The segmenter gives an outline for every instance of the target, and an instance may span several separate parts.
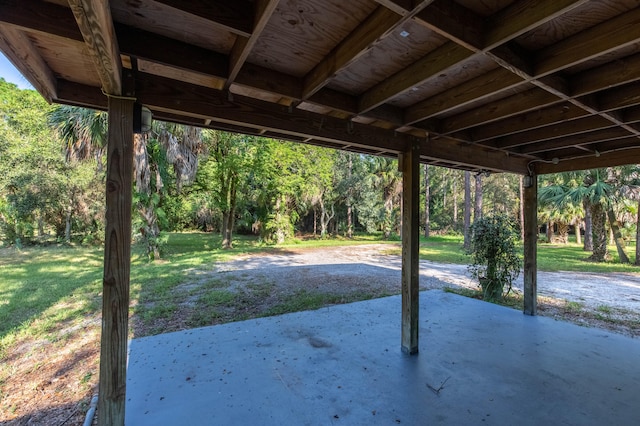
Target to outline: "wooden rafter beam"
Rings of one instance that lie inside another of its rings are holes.
[[[430,118],[438,114],[444,113],[467,104],[490,96],[496,92],[506,90],[522,84],[523,80],[516,75],[503,68],[498,68],[431,97],[406,108],[404,116],[404,124],[411,125],[419,121]]]
[[[538,88],[534,88],[527,91],[516,94],[490,103],[454,116],[441,120],[439,129],[441,134],[448,134],[483,124],[488,123],[551,105],[560,101],[557,97],[549,93]]]
[[[1,7],[0,21],[43,34],[53,34],[78,41],[84,41],[78,27],[74,17],[69,8],[56,5],[52,3],[30,0],[3,0]]]
[[[57,82],[53,73],[29,38],[19,29],[6,27],[0,31],[0,50],[5,53],[10,60],[20,71],[24,75],[29,77],[29,80],[33,85],[45,98],[50,104],[57,96]]]
[[[483,145],[499,149],[507,149],[532,143],[566,136],[573,136],[614,126],[611,122],[599,116],[589,116],[576,119],[515,134],[510,135],[488,142],[483,143]],[[626,132],[627,136],[630,133]]]
[[[616,17],[556,43],[536,53],[535,70],[535,76],[538,77],[553,73],[571,66],[622,48],[640,41],[640,7],[624,13]]]
[[[522,0],[487,18],[486,22],[474,13],[453,2],[437,1],[423,10],[419,15],[417,21],[451,40],[450,50],[454,45],[461,45],[468,49],[467,57],[480,53],[485,53],[502,45],[531,29],[543,24],[585,3],[587,0],[546,0],[542,1]],[[470,91],[488,95],[496,92],[505,91],[525,81],[519,72],[509,75],[518,69],[507,66],[508,72],[493,71],[491,76],[482,76],[440,94],[436,100],[443,103],[441,109],[437,108],[438,103],[431,103],[432,98],[408,107],[405,116],[405,124],[412,124],[472,101],[474,96]],[[414,80],[421,78],[425,81],[438,73],[430,73],[425,70],[414,74]],[[481,42],[475,40],[476,33],[485,30]],[[395,84],[402,87],[402,78],[394,76],[390,80],[396,78]],[[379,102],[387,101],[381,94],[375,99]],[[510,65],[509,61],[500,61],[501,66]],[[458,21],[454,20],[456,15],[463,17]],[[378,85],[365,94],[376,91]],[[484,81],[492,85],[485,88]],[[367,106],[366,102],[361,101],[363,108]],[[411,88],[405,84],[405,90]]]
[[[429,141],[421,145],[421,158],[423,162],[431,162],[432,160],[443,161],[449,164],[458,166],[462,168],[475,168],[493,171],[505,171],[520,174],[526,174],[529,159],[522,157],[508,156],[506,153],[489,149],[484,149],[479,146],[451,139],[445,137]]]
[[[532,155],[566,148],[574,146],[587,145],[602,141],[622,139],[629,140],[637,137],[630,137],[628,132],[614,127],[593,132],[559,138],[530,144],[518,148],[513,151],[518,153]]]
[[[136,84],[136,94],[139,100],[161,116],[176,121],[187,121],[204,127],[237,129],[252,128],[257,132],[264,131],[278,133],[282,139],[304,138],[324,146],[328,143],[342,147],[349,145],[355,152],[398,154],[413,137],[393,131],[351,122],[347,120],[329,117],[296,109],[291,109],[276,104],[235,96],[231,102],[224,92],[139,72]],[[452,165],[497,171],[508,171],[516,173],[526,173],[527,158],[508,157],[501,152],[447,138],[440,138],[427,143],[422,139],[421,158],[425,161],[440,160]],[[98,89],[58,80],[59,89],[58,102],[75,104],[102,109],[106,108],[106,101]],[[212,120],[208,126],[203,125],[206,119]]]
[[[228,89],[237,76],[258,39],[276,8],[278,4],[279,0],[256,0],[255,4],[253,8],[254,12],[254,16],[251,34],[250,37],[238,36],[231,51],[229,59],[229,69],[227,81],[224,87]],[[224,2],[227,3],[234,3],[232,2]]]
[[[608,152],[602,151],[597,154],[593,153],[577,153],[572,158],[562,159],[556,164],[548,160],[532,163],[532,167],[537,173],[542,174],[591,169],[595,168],[608,167],[640,163],[640,145],[616,149]]]
[[[487,24],[485,25],[486,31],[484,35],[484,50],[490,50],[529,31],[562,15],[588,2],[590,0],[521,0],[503,9],[494,15],[488,18]]]
[[[410,17],[407,13],[403,19],[397,14],[384,7],[378,7],[369,17],[341,42],[319,63],[304,77],[302,97],[306,99],[314,94],[328,83],[334,75],[344,68],[348,66],[359,58],[376,43],[385,37],[402,22]]]
[[[484,24],[484,19],[468,8],[464,7],[453,1],[445,0],[436,0],[427,8],[416,15],[416,20],[424,26],[456,43],[465,47],[471,51],[478,51],[483,48]]]
[[[589,113],[578,107],[565,101],[564,103],[533,111],[514,117],[502,120],[472,129],[470,139],[474,142],[481,142],[487,140],[509,135],[550,125],[560,122],[564,122],[589,115]]]
[[[387,79],[374,86],[361,95],[359,103],[359,112],[364,113],[386,102],[390,99],[411,89],[423,83],[427,80],[445,71],[451,67],[468,58],[472,54],[469,50],[452,42],[446,43]]]
[[[76,20],[97,70],[104,91],[109,94],[116,95],[122,95],[122,67],[120,59],[120,54],[116,38],[108,0],[69,0],[69,4]]]
[[[228,69],[228,57],[224,55],[202,48],[121,24],[116,23],[115,28],[121,53],[139,58],[166,65],[210,75],[222,79]]]
[[[254,9],[251,1],[247,0],[192,0],[188,1],[178,0],[155,0],[158,2],[208,20],[218,27],[230,32],[247,38],[251,36],[253,28],[254,17],[252,13]]]

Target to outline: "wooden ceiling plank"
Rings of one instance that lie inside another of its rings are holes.
[[[307,99],[327,84],[336,73],[345,68],[365,54],[371,47],[389,34],[411,15],[406,15],[403,20],[399,15],[384,7],[378,7],[375,11],[341,42],[316,66],[304,77],[303,98]]]
[[[402,16],[408,15],[411,11],[414,5],[415,1],[413,0],[374,0],[379,4],[396,13]]]
[[[282,132],[296,136],[306,136],[341,143],[348,142],[355,145],[365,146],[375,146],[381,149],[400,152],[405,148],[408,138],[391,130],[384,130],[356,123],[348,124],[348,120],[344,120],[296,109],[292,109],[272,103],[248,98],[238,95],[233,95],[233,101],[229,100],[225,92],[201,87],[143,73],[138,73],[136,83],[136,93],[139,100],[152,109],[156,108],[176,113],[196,114],[219,121],[242,126],[258,127],[270,131]]]
[[[41,56],[37,49],[25,34],[18,29],[6,27],[0,31],[0,48],[21,73],[25,76],[50,104],[57,96],[57,82],[52,71]]]
[[[470,139],[475,143],[542,127],[565,121],[571,120],[589,115],[589,113],[574,105],[565,102],[565,103],[533,111],[517,116],[502,120],[472,129]]]
[[[448,42],[441,46],[397,73],[366,91],[360,98],[359,105],[359,112],[364,113],[384,103],[390,99],[422,83],[435,75],[439,74],[470,56],[469,50],[452,42]]]
[[[96,67],[105,93],[112,95],[122,95],[122,66],[108,0],[69,0],[70,6]]]
[[[635,81],[640,80],[640,54],[636,54],[631,56],[611,62],[597,68],[580,73],[571,77],[570,82],[570,92],[572,96],[580,96],[600,91],[605,89]]]
[[[254,8],[254,23],[250,37],[238,36],[231,51],[229,59],[229,68],[228,77],[225,86],[227,90],[237,76],[268,22],[276,8],[278,4],[279,0],[256,0]]]
[[[119,46],[121,53],[143,59],[178,68],[205,74],[209,74],[214,77],[223,79],[228,69],[228,59],[225,55],[172,39],[124,25],[116,23],[115,28]]]
[[[72,39],[78,41],[84,41],[83,37],[79,30],[75,19],[70,9],[52,3],[30,0],[7,0],[2,2],[2,13],[0,13],[0,22],[4,22],[33,31],[44,34],[54,34],[61,37]]]
[[[155,0],[155,1],[200,17],[208,20],[220,28],[240,36],[247,38],[251,36],[254,16],[251,15],[254,9],[251,1],[247,0],[192,0],[188,1],[178,0]]]
[[[610,152],[605,152],[601,153],[597,156],[595,154],[586,154],[565,160],[561,159],[556,165],[551,162],[537,162],[531,166],[537,174],[544,174],[583,170],[596,168],[609,167],[640,163],[640,146],[636,145],[625,149],[614,150]]]
[[[608,121],[598,116],[593,116],[562,123],[554,126],[550,126],[500,138],[484,144],[491,147],[501,149],[509,149],[530,144],[570,136],[576,138],[582,134],[614,128],[623,134],[629,136],[629,133],[614,126]]]
[[[465,47],[471,51],[478,51],[482,49],[483,45],[484,20],[473,11],[453,1],[447,0],[437,0],[416,15],[416,20],[423,25],[443,36]]]
[[[523,154],[534,154],[543,153],[549,151],[561,149],[573,146],[593,143],[601,141],[624,139],[636,139],[636,136],[630,137],[629,133],[615,128],[608,128],[600,131],[582,134],[583,135],[566,137],[530,144],[516,149],[515,152]]]
[[[626,85],[617,87],[602,93],[597,96],[597,101],[599,108],[603,111],[607,111],[639,105],[640,105],[640,81]]]
[[[451,117],[441,120],[440,125],[440,132],[443,134],[448,134],[462,130],[524,113],[557,103],[560,100],[555,96],[537,88],[513,95]]]
[[[536,76],[538,77],[555,72],[604,54],[621,48],[633,43],[637,43],[640,39],[640,8],[636,8],[575,35],[555,43],[537,53],[536,64]]]
[[[508,157],[506,153],[482,148],[477,145],[462,142],[447,138],[438,138],[421,144],[420,157],[423,159],[443,161],[467,168],[469,167],[485,169],[493,171],[509,172],[521,174],[527,174],[527,164],[529,160],[523,157],[519,158],[514,156]]]
[[[514,39],[530,30],[554,19],[583,4],[590,0],[521,0],[507,7],[490,17],[485,27],[486,31],[484,35],[484,49],[489,50],[494,48],[508,40]]]
[[[406,109],[404,120],[405,124],[410,125],[422,120],[430,118],[438,114],[445,113],[453,109],[484,98],[497,92],[510,89],[523,83],[523,79],[503,68],[498,68],[431,97],[415,104]]]

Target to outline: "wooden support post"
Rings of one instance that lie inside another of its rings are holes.
[[[537,214],[537,176],[534,174],[525,177],[524,194],[524,297],[524,314],[533,315],[537,315],[537,241],[538,237]]]
[[[420,148],[419,143],[411,144],[409,149],[401,154],[401,168],[403,176],[402,240],[402,351],[407,354],[418,354],[419,305],[419,203],[420,199],[419,192],[420,183],[419,178],[419,158]]]
[[[131,229],[133,149],[133,101],[109,97],[108,141],[106,195],[106,226],[103,281],[103,299],[98,418],[99,425],[124,425],[128,330]]]

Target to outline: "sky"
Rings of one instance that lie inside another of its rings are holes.
[[[4,78],[7,81],[15,84],[21,89],[34,89],[31,85],[3,54],[4,53],[0,52],[0,77]]]

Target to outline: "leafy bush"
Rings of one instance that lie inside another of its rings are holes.
[[[479,281],[485,300],[494,301],[501,300],[503,296],[509,293],[513,282],[519,274],[522,262],[516,251],[515,245],[518,235],[513,222],[504,215],[495,215],[481,218],[475,221],[471,227],[472,238],[469,253],[471,257],[471,263],[468,268],[471,275]]]

